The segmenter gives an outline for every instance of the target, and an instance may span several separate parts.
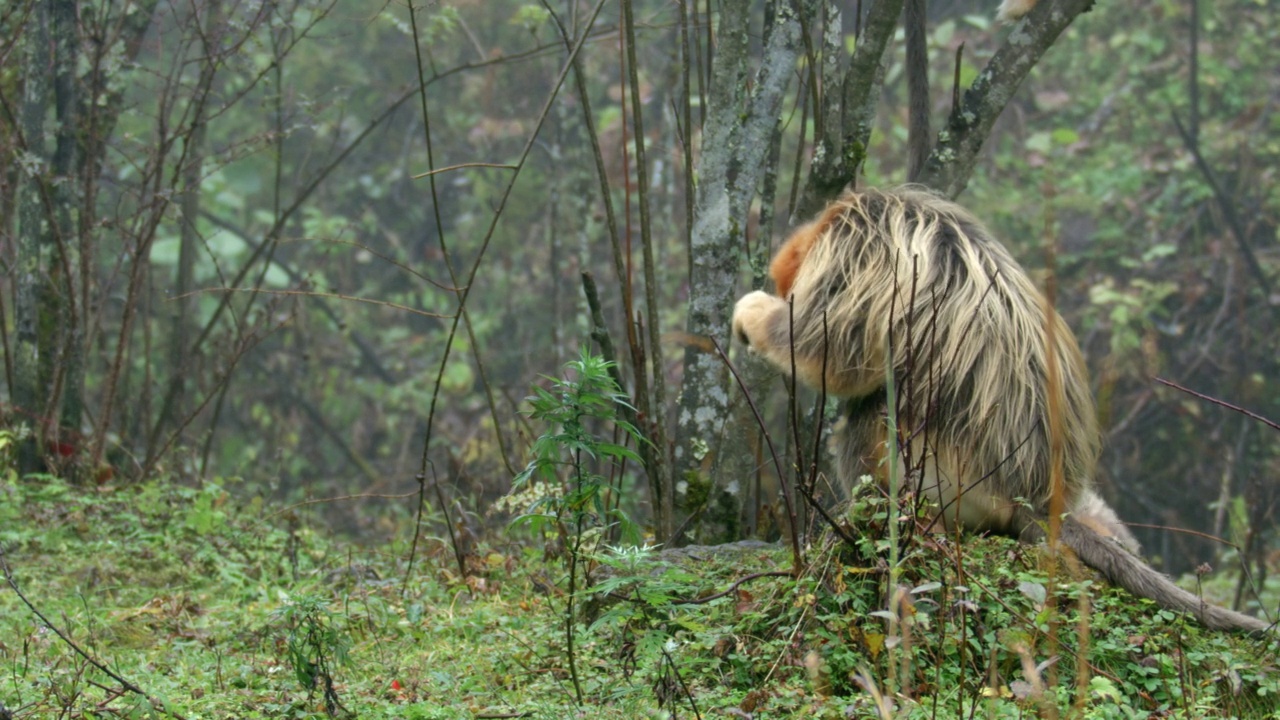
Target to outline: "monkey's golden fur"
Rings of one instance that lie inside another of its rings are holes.
[[[906,458],[912,461],[917,491],[936,505],[945,524],[1014,535],[1024,540],[1040,540],[1051,507],[1053,458],[1051,419],[1060,427],[1063,509],[1060,540],[1111,581],[1164,606],[1191,612],[1211,627],[1259,630],[1268,626],[1258,619],[1206,604],[1136,558],[1138,543],[1092,487],[1101,440],[1085,365],[1070,329],[1004,247],[964,208],[927,192],[910,188],[893,191],[846,191],[813,222],[799,228],[779,251],[770,268],[779,296],[757,291],[740,298],[733,317],[734,334],[783,371],[793,368],[803,382],[848,400],[847,416],[833,438],[838,472],[847,479],[869,472],[884,479],[878,460],[884,446],[886,367],[891,370],[898,399],[896,411]]]

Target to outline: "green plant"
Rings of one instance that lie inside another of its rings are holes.
[[[616,632],[616,644],[622,662],[618,679],[630,681],[634,672],[643,668],[661,669],[669,664],[671,644],[678,632],[689,627],[678,614],[676,604],[681,600],[699,593],[698,577],[676,565],[665,562],[652,546],[647,546],[610,547],[594,555],[603,576],[591,589],[595,607],[604,609],[590,626],[592,633],[610,628]],[[626,692],[637,683],[627,682],[619,691]]]
[[[528,488],[538,481],[545,483],[550,490],[531,504],[529,511],[513,520],[513,524],[529,523],[537,530],[545,529],[546,522],[559,524],[568,520],[587,528],[614,522],[620,523],[627,541],[638,541],[636,527],[617,505],[605,507],[610,486],[606,478],[593,468],[598,460],[612,463],[627,460],[640,461],[639,457],[624,445],[604,440],[595,430],[609,425],[636,443],[644,440],[635,427],[618,417],[617,408],[631,406],[608,372],[614,364],[584,350],[579,359],[566,364],[567,377],[563,379],[550,378],[551,389],[534,386],[534,395],[528,398],[530,418],[546,423],[551,428],[534,441],[531,449],[534,459],[515,477],[514,490],[519,491]]]
[[[298,596],[274,613],[273,617],[284,625],[287,657],[298,681],[308,692],[314,691],[317,685],[321,685],[325,709],[329,715],[347,714],[338,697],[332,672],[336,666],[345,664],[352,644],[344,619],[329,610],[324,599],[318,595],[309,593]]]
[[[565,614],[566,649],[576,698],[580,705],[583,698],[574,649],[574,605],[584,542],[589,534],[602,536],[604,530],[618,523],[626,540],[638,540],[636,528],[614,498],[610,498],[611,483],[598,469],[602,463],[611,470],[627,459],[640,463],[640,458],[624,445],[604,440],[594,429],[611,426],[618,435],[637,443],[644,441],[636,428],[618,417],[617,410],[628,402],[607,371],[613,364],[583,349],[578,360],[567,363],[565,379],[551,379],[550,389],[535,386],[534,395],[528,398],[531,418],[546,423],[550,428],[532,443],[533,459],[515,479],[514,490],[521,491],[541,482],[544,492],[532,502],[528,512],[511,521],[513,525],[528,524],[538,531],[553,531],[565,548],[570,572]]]

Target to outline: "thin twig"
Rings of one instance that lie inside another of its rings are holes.
[[[405,588],[411,572],[421,531],[422,510],[425,503],[425,481],[434,426],[435,414],[440,395],[439,391],[460,321],[466,314],[466,304],[475,280],[495,233],[496,228],[521,172],[563,83],[574,64],[574,60],[590,35],[589,31],[606,0],[598,0],[587,23],[586,29],[578,39],[569,55],[551,89],[521,152],[516,167],[502,192],[465,283],[452,282],[458,289],[458,307],[445,342],[428,412],[419,479],[421,490],[414,535],[405,572]],[[430,161],[430,118],[425,90],[427,81],[422,68],[421,45],[418,41],[416,12],[412,3],[409,8],[411,22],[414,32],[421,105]],[[439,215],[439,201],[434,204],[437,224],[442,226]],[[435,197],[435,176],[428,176]],[[446,262],[451,272],[453,263]]]
[[[1188,535],[1208,540],[1231,548],[1240,551],[1241,549],[1238,545],[1230,541],[1212,534],[1178,527],[1155,524],[1149,524],[1129,522],[1122,523],[1129,527],[1143,528]]]
[[[1195,391],[1164,378],[1154,377],[1155,381],[1159,383],[1175,389],[1197,398],[1220,406],[1262,423],[1274,430],[1280,431],[1280,424],[1267,418],[1245,409],[1227,402]]]
[[[451,314],[432,313],[389,301],[366,298],[338,293],[303,290],[274,290],[251,287],[225,287],[223,288],[211,288],[194,291],[190,295],[201,293],[249,293],[257,295],[300,296],[334,299],[387,307],[425,317],[445,319],[453,318]]]
[[[341,502],[350,500],[367,499],[385,499],[392,500],[403,499],[416,496],[417,490],[400,494],[362,493],[322,498],[315,498],[290,504],[264,517],[273,518],[299,508],[311,505]]]
[[[661,650],[664,659],[670,670],[674,674],[692,709],[695,715],[696,720],[702,720],[702,716],[699,710],[692,692],[690,688],[680,673],[677,665],[664,645]],[[676,717],[673,711],[672,717]]]
[[[748,575],[737,580],[724,590],[715,594],[694,599],[672,601],[672,605],[696,605],[705,604],[726,596],[734,592],[742,585],[753,580],[766,577],[795,577],[795,571],[767,571]]]
[[[204,410],[215,397],[221,398],[225,394],[235,369],[248,352],[293,319],[292,315],[265,332],[240,339],[235,352],[231,354],[222,375],[215,378],[213,386],[205,396],[170,433],[164,443],[145,458],[140,476],[144,478],[149,476],[159,459],[165,455],[186,429]]]
[[[790,539],[792,544],[794,571],[798,575],[803,567],[803,558],[799,542],[796,518],[797,518],[791,496],[791,490],[771,437],[768,433],[763,432],[782,490],[782,494],[790,520]],[[765,428],[763,418],[737,370],[714,338],[710,339],[717,353],[724,364],[729,370],[744,396],[760,428]]]
[[[518,166],[507,164],[492,163],[480,162],[469,162],[444,167],[413,175],[410,177],[415,180],[442,173],[461,169],[472,168],[492,168],[514,170],[518,170]]]
[[[627,61],[628,84],[630,90],[633,132],[632,137],[636,163],[637,201],[639,214],[642,269],[645,288],[645,305],[648,316],[648,353],[650,378],[648,403],[651,409],[666,408],[666,387],[665,364],[660,332],[657,271],[652,236],[651,202],[649,196],[649,169],[645,151],[646,138],[643,121],[643,106],[636,51],[635,24],[632,0],[622,0],[624,39]],[[667,449],[666,424],[658,419],[648,428],[659,455]],[[666,462],[660,462],[655,467],[656,481],[662,484],[665,498],[672,496],[674,483],[670,482]],[[639,366],[636,373],[644,373],[644,368]]]

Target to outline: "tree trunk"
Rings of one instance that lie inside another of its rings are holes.
[[[80,97],[80,10],[92,17],[92,9],[80,6],[73,0],[37,0],[24,35],[23,94],[19,115],[20,147],[27,161],[21,164],[17,188],[16,261],[11,397],[21,416],[33,425],[34,433],[19,449],[19,469],[25,473],[42,469],[43,443],[57,442],[61,451],[77,449],[83,428],[87,305],[92,281],[94,179],[106,146],[104,139],[119,112],[120,102],[102,103],[105,85],[98,82],[103,55],[90,58],[89,98]],[[149,0],[124,23],[119,39],[130,59],[136,53],[156,3]],[[52,104],[54,127],[48,129],[45,122]]]
[[[692,338],[706,338],[706,343],[690,343],[685,350],[682,396],[677,421],[679,441],[676,452],[678,502],[687,519],[688,534],[700,543],[737,539],[738,498],[727,490],[735,480],[740,486],[747,478],[715,478],[711,476],[729,414],[727,371],[711,342],[726,350],[729,346],[728,321],[737,292],[737,280],[744,254],[744,232],[749,208],[762,173],[772,132],[796,61],[800,22],[790,2],[777,2],[764,45],[764,56],[752,93],[748,93],[748,23],[750,3],[745,0],[721,0],[708,117],[705,126],[690,252],[691,256],[688,332]]]
[[[82,219],[77,215],[83,201],[80,131],[80,98],[78,90],[79,38],[75,0],[51,0],[51,24],[54,53],[52,78],[57,126],[52,170],[57,181],[52,188],[54,237],[59,269],[50,274],[62,282],[50,282],[50,300],[56,316],[54,338],[58,351],[49,361],[56,362],[59,381],[53,384],[60,389],[59,424],[78,440],[84,409],[84,309],[79,301],[83,296],[77,285],[84,281],[79,228],[83,228]]]
[[[40,303],[46,274],[41,257],[51,232],[42,200],[43,175],[50,159],[45,151],[45,116],[51,89],[50,14],[52,2],[37,2],[33,7],[25,39],[24,89],[19,120],[25,152],[29,162],[23,164],[18,193],[18,224],[15,236],[17,265],[15,276],[14,386],[10,390],[16,409],[33,425],[34,435],[20,445],[18,460],[20,473],[34,472],[40,469],[41,438],[46,414],[46,394],[41,382]]]
[[[191,129],[186,138],[182,166],[181,225],[179,255],[170,302],[171,310],[168,362],[169,383],[155,424],[150,434],[145,466],[150,468],[161,445],[160,439],[181,417],[184,411],[191,338],[193,299],[191,295],[197,244],[199,236],[196,223],[201,211],[201,188],[206,137],[206,120],[212,84],[222,57],[218,46],[223,28],[220,0],[210,0],[205,6],[204,31],[201,35],[202,63],[197,90],[191,101],[195,106],[192,112]]]
[[[947,123],[925,165],[919,181],[951,198],[957,197],[966,186],[975,166],[980,151],[996,120],[1029,72],[1077,16],[1091,8],[1094,0],[1041,0],[1026,18],[1015,25],[1009,37],[966,91],[961,102],[953,108]]]
[[[893,34],[902,10],[903,0],[873,0],[859,34],[849,67],[843,78],[827,76],[823,79],[826,87],[839,89],[839,93],[828,91],[824,96],[824,122],[815,143],[815,149],[804,190],[796,209],[796,220],[807,221],[847,186],[853,183],[865,158],[883,76],[882,57]]]

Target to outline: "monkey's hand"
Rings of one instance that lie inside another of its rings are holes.
[[[740,341],[756,350],[766,350],[769,345],[769,330],[771,318],[778,309],[786,311],[786,301],[762,291],[754,291],[742,297],[736,304],[732,321],[733,333]]]

